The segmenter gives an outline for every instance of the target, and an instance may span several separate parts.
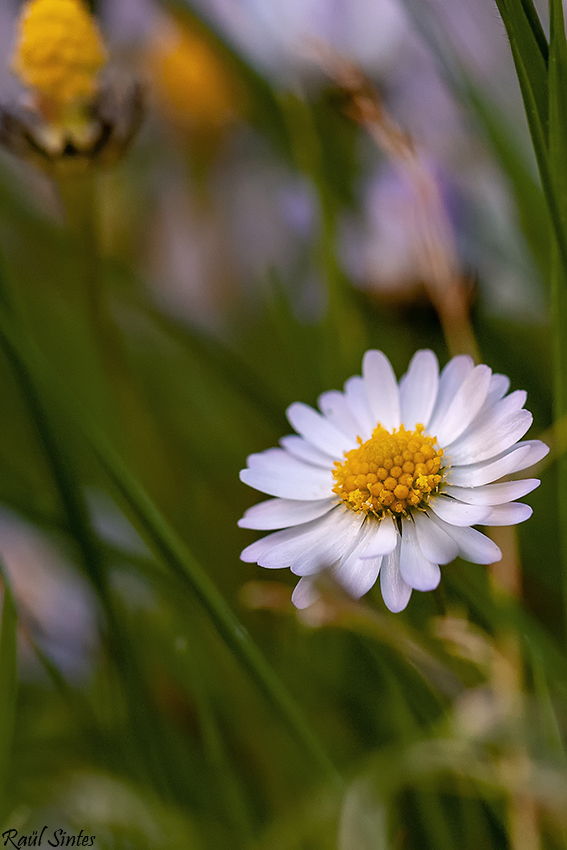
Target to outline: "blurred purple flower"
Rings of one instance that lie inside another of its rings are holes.
[[[0,512],[0,553],[14,592],[21,622],[24,627],[20,644],[24,661],[35,662],[33,651],[26,640],[26,633],[32,637],[61,670],[64,675],[74,678],[86,676],[91,668],[91,658],[96,642],[95,601],[85,582],[68,564],[64,556],[49,538],[14,514],[3,508]]]

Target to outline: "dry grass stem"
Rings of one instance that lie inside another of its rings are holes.
[[[347,96],[346,114],[365,128],[381,150],[412,184],[415,192],[415,218],[419,244],[418,259],[423,280],[430,298],[438,313],[450,354],[469,353],[478,363],[479,354],[469,315],[469,301],[466,284],[460,271],[451,225],[445,209],[438,184],[424,163],[422,155],[411,137],[401,129],[384,108],[380,94],[373,84],[358,67],[321,42],[312,42],[312,57],[337,84]]]

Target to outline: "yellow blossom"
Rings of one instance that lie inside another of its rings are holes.
[[[175,24],[162,31],[154,41],[149,59],[158,96],[174,121],[181,123],[187,122],[202,129],[221,128],[231,121],[235,114],[238,97],[237,89],[218,53],[205,37],[185,25]]]
[[[49,105],[51,112],[61,112],[79,106],[93,96],[96,90],[98,73],[106,61],[106,51],[97,25],[83,0],[30,0],[23,8],[19,21],[17,42],[11,68],[26,86],[32,89],[42,101]]]

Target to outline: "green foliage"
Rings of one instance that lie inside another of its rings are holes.
[[[388,613],[376,588],[360,603],[331,595],[321,609],[301,616],[289,604],[292,577],[240,563],[239,552],[255,537],[235,524],[256,497],[237,480],[247,454],[272,446],[286,431],[285,406],[298,399],[314,405],[318,395],[357,372],[366,347],[384,349],[400,375],[416,348],[432,347],[444,363],[448,356],[439,320],[429,303],[389,303],[355,289],[342,266],[340,247],[342,216],[360,213],[365,160],[379,161],[332,91],[281,93],[184,2],[168,3],[217,47],[246,93],[248,133],[271,163],[310,190],[315,212],[294,268],[270,269],[253,281],[232,276],[214,333],[195,317],[174,314],[150,291],[137,258],[154,210],[139,211],[162,164],[171,162],[187,198],[215,182],[212,174],[182,181],[208,158],[190,140],[147,131],[112,177],[97,175],[86,191],[64,191],[70,227],[45,210],[8,158],[0,164],[0,495],[0,551],[7,554],[0,641],[0,789],[3,826],[28,834],[44,826],[96,835],[99,848],[302,850],[516,849],[522,802],[533,807],[542,849],[565,847],[567,799],[567,665],[564,652],[567,557],[558,555],[557,536],[567,536],[564,455],[542,471],[542,489],[533,495],[534,516],[517,537],[524,593],[516,597],[496,592],[485,568],[458,561],[444,568],[441,591],[416,595],[403,615]],[[551,0],[549,44],[531,1],[497,0],[517,71],[541,179],[540,187],[508,117],[459,61],[428,7],[407,1],[456,98],[474,119],[467,131],[480,134],[509,181],[521,232],[545,281],[552,268],[553,325],[493,316],[480,293],[471,315],[485,361],[528,392],[537,434],[567,415],[567,117],[567,44],[560,0]],[[78,670],[60,658],[40,617],[49,613],[50,558],[36,596],[18,583],[19,562],[8,543],[16,518],[74,573],[95,621],[88,650],[68,635],[62,640],[78,655]],[[131,210],[119,248],[98,252],[96,209],[122,204]],[[303,281],[315,279],[315,308],[302,311]]]

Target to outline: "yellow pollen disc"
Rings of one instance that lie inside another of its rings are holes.
[[[423,509],[428,503],[431,496],[437,493],[445,477],[442,464],[443,450],[436,447],[436,438],[424,434],[424,426],[418,424],[412,433],[403,427],[388,433],[379,423],[368,442],[363,443],[359,436],[359,447],[345,453],[345,461],[336,461],[333,475],[336,481],[333,491],[354,511],[361,511],[381,518],[387,513],[395,516],[406,515],[413,509]]]
[[[18,37],[11,67],[25,85],[33,89],[41,96],[61,107],[67,107],[85,101],[95,93],[97,73],[106,62],[106,51],[96,23],[83,0],[31,0],[23,6],[18,26]]]

